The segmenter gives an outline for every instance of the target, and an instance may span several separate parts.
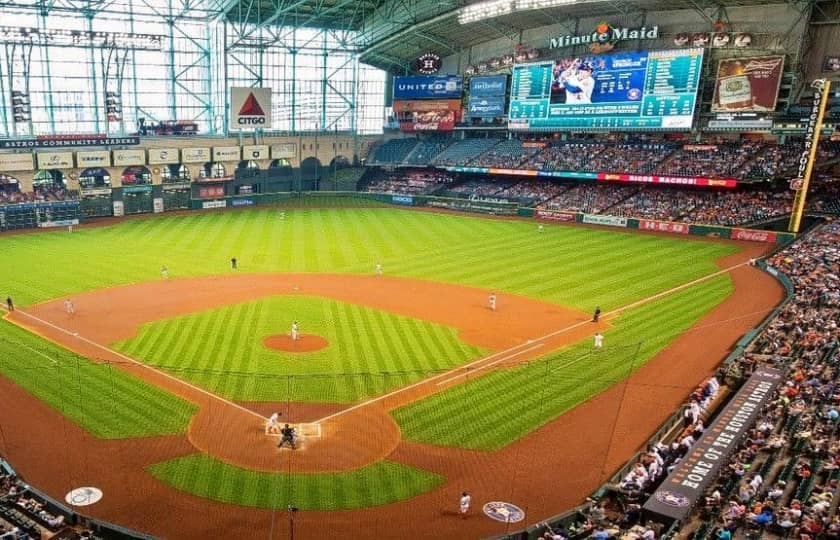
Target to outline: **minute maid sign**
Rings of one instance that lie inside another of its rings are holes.
[[[659,29],[658,25],[648,28],[644,26],[638,28],[616,27],[612,27],[605,23],[601,23],[591,34],[581,35],[566,35],[550,38],[549,49],[563,48],[578,45],[589,45],[591,49],[597,48],[602,45],[608,45],[619,41],[630,40],[653,40],[659,38]]]

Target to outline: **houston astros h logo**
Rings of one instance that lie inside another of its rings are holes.
[[[240,109],[238,121],[239,124],[265,124],[265,113],[252,92],[251,91]]]

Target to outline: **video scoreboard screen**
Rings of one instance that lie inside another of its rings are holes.
[[[699,81],[702,69],[703,49],[688,49],[581,56],[514,66],[512,76],[509,115],[509,129],[546,131],[557,129],[690,129],[692,125]]]

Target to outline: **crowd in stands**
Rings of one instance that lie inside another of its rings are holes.
[[[608,137],[562,141],[553,140],[525,141],[518,139],[469,138],[450,142],[440,139],[420,142],[416,139],[395,139],[381,146],[375,151],[372,162],[421,165],[458,166],[563,171],[652,174],[668,176],[693,176],[713,178],[734,178],[742,180],[762,180],[795,175],[802,147],[802,140],[790,140],[783,144],[761,140],[744,140],[738,141],[710,138],[700,141],[675,141],[651,138],[620,140]],[[840,156],[840,142],[825,141],[819,146],[818,161],[823,162]]]
[[[428,194],[439,189],[446,184],[453,182],[453,177],[442,171],[428,170],[411,171],[388,173],[381,177],[371,180],[366,187],[366,191],[375,193],[398,194],[414,195],[421,194]]]
[[[0,205],[5,205],[44,202],[71,200],[78,199],[77,192],[69,190],[56,184],[47,186],[41,185],[34,186],[34,190],[30,192],[24,192],[17,189],[0,189]]]
[[[43,538],[69,538],[91,540],[100,539],[92,531],[72,526],[66,522],[65,515],[31,491],[30,487],[2,466],[2,461],[0,461],[0,540],[37,540]]]
[[[781,369],[784,379],[706,492],[705,497],[682,525],[678,535],[683,538],[729,540],[736,538],[796,538],[800,540],[840,539],[840,392],[840,331],[840,221],[823,223],[768,259],[767,264],[788,276],[794,288],[792,299],[774,316],[741,355],[705,382],[690,396],[682,414],[682,422],[653,442],[595,502],[558,522],[539,525],[545,539],[566,540],[572,537],[658,539],[662,528],[642,513],[643,504],[705,430],[704,418],[722,403],[723,390],[736,385],[763,364]]]

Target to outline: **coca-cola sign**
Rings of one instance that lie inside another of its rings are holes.
[[[775,243],[777,239],[774,232],[769,231],[746,229],[732,229],[731,234],[731,238],[735,240],[749,241],[758,242]]]

